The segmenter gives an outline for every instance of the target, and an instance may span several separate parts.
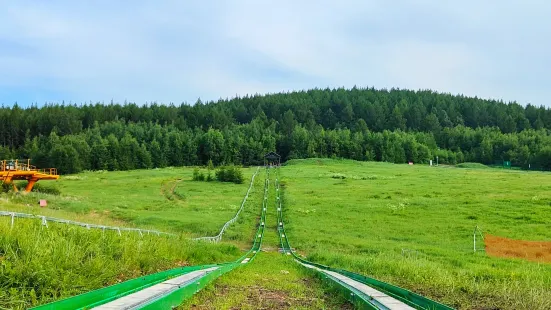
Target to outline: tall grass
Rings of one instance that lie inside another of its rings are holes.
[[[234,246],[225,244],[220,245],[192,242],[185,237],[141,236],[135,233],[123,233],[121,237],[114,231],[89,230],[79,227],[50,223],[48,227],[42,226],[39,220],[18,219],[12,229],[9,218],[0,218],[0,308],[21,309],[48,302],[112,284],[142,275],[180,266],[203,264],[228,261],[238,256],[241,252]]]
[[[22,309],[92,290],[142,275],[185,265],[208,264],[231,261],[240,256],[242,251],[234,245],[229,243],[213,244],[189,241],[192,235],[205,235],[219,230],[222,224],[234,215],[247,189],[248,184],[232,184],[215,182],[207,184],[191,181],[192,168],[163,169],[120,172],[86,172],[76,175],[62,177],[60,181],[48,183],[42,188],[56,188],[59,192],[45,190],[26,194],[6,193],[0,194],[0,209],[19,212],[37,214],[103,225],[148,228],[177,233],[178,237],[145,235],[134,232],[122,232],[122,237],[115,231],[88,230],[78,226],[50,223],[45,228],[38,219],[16,219],[12,229],[9,217],[0,218],[0,309]],[[49,208],[40,208],[36,205],[39,199],[47,199]],[[246,176],[252,175],[253,169],[246,169]],[[240,231],[235,231],[233,236],[240,236]],[[257,203],[252,196],[251,204]],[[245,244],[245,237],[239,237]]]

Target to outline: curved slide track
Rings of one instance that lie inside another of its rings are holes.
[[[360,309],[402,310],[419,309],[452,310],[454,309],[407,290],[375,279],[351,272],[345,270],[337,269],[308,261],[298,256],[291,247],[288,236],[285,231],[283,216],[280,185],[279,180],[279,168],[276,168],[275,179],[276,201],[278,224],[278,231],[281,248],[282,253],[293,256],[296,262],[311,270],[323,280],[330,285],[342,292],[353,305]]]
[[[189,298],[220,276],[237,268],[253,261],[261,248],[266,218],[268,188],[269,184],[269,171],[267,171],[264,189],[264,195],[261,212],[260,220],[251,249],[235,261],[226,263],[185,267],[177,268],[137,278],[114,285],[47,304],[32,308],[37,310],[70,309],[96,309],[100,310],[115,309],[172,309],[180,304],[185,300]]]

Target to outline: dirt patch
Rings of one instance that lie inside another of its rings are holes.
[[[272,289],[268,289],[254,285],[252,286],[238,287],[223,286],[219,287],[219,291],[216,293],[216,297],[221,298],[234,294],[238,291],[247,291],[247,294],[244,300],[240,301],[236,304],[232,305],[229,309],[235,310],[240,309],[284,309],[307,308],[313,308],[317,300],[315,297],[291,297],[288,292],[282,290]],[[189,309],[202,310],[213,309],[213,305],[207,303],[202,305],[193,304]],[[348,304],[341,309],[351,309]]]
[[[551,263],[551,241],[535,241],[517,240],[486,234],[484,238],[486,253],[491,256],[499,257],[516,258],[527,259],[525,260],[547,263]]]
[[[261,251],[264,252],[277,252],[279,248],[275,247],[263,246],[262,247]]]

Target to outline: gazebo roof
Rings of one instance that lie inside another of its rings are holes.
[[[266,159],[280,159],[281,157],[280,155],[274,152],[270,152],[268,153],[263,157]]]

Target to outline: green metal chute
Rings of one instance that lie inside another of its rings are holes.
[[[214,267],[218,268],[214,271],[209,273],[159,298],[155,299],[140,307],[142,309],[171,309],[200,290],[220,276],[237,268],[243,265],[243,261],[248,258],[248,262],[253,261],[261,247],[263,238],[265,225],[260,224],[257,230],[252,246],[249,251],[233,262],[176,268],[133,279],[117,284],[46,304],[35,307],[30,309],[37,310],[72,309],[90,309],[145,289],[173,278],[195,271]],[[265,224],[266,210],[266,199],[263,199],[260,221]],[[267,176],[264,188],[264,195],[267,196],[268,178]]]
[[[414,308],[419,309],[454,310],[452,308],[420,295],[399,287],[365,276],[345,270],[333,268],[320,264],[308,261],[297,255],[290,246],[289,237],[285,231],[285,226],[283,218],[283,208],[280,195],[279,176],[276,171],[276,197],[278,221],[278,231],[282,252],[291,254],[295,260],[302,264],[316,267],[322,270],[331,271],[340,274],[378,290],[407,304]],[[349,300],[357,307],[363,309],[380,309],[371,298],[359,292],[353,288],[325,274],[314,269],[310,269],[323,279],[328,282],[335,288],[344,293]]]

